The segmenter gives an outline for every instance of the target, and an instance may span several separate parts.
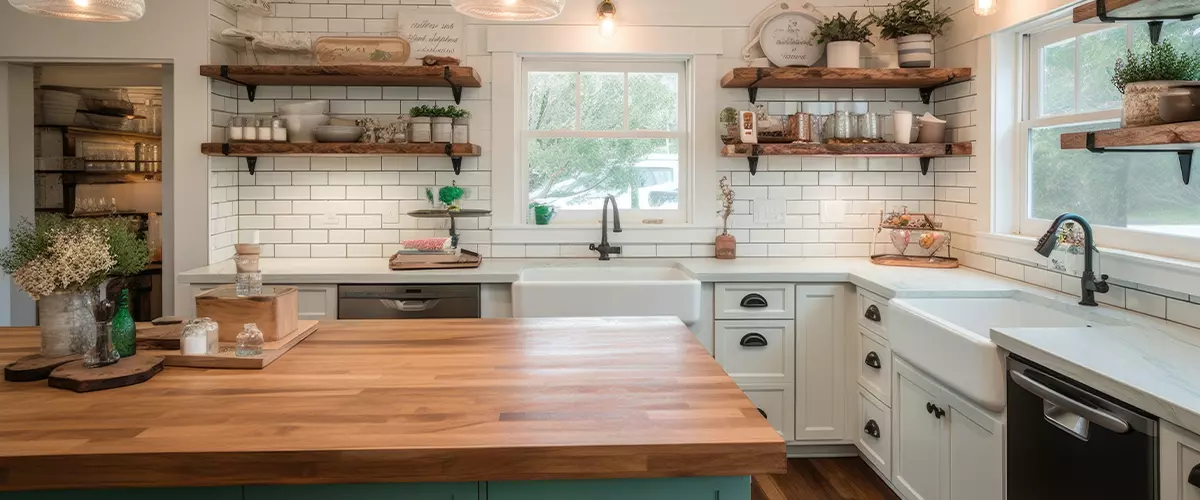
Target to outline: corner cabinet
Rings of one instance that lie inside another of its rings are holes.
[[[1160,495],[1161,500],[1200,500],[1200,436],[1165,421],[1160,421]]]
[[[796,367],[795,428],[794,439],[798,441],[838,441],[846,439],[846,426],[847,390],[845,362],[846,335],[845,285],[798,285],[796,289],[795,352]]]
[[[892,465],[892,484],[906,500],[1004,500],[1003,459],[1003,425],[984,411],[941,386],[897,358],[892,424],[894,461]]]

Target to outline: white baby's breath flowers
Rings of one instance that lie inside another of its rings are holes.
[[[52,241],[44,254],[30,261],[13,275],[13,280],[35,300],[60,292],[79,292],[103,279],[116,263],[109,251],[109,247],[105,234],[98,227],[74,226],[55,230],[51,235]]]

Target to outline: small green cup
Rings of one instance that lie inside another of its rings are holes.
[[[552,221],[556,214],[556,210],[554,206],[535,203],[530,205],[533,210],[536,225],[548,225]]]

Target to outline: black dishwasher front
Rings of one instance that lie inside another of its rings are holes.
[[[1026,360],[1010,355],[1007,365],[1007,498],[1015,500],[1158,500],[1158,474],[1157,419],[1101,393]]]
[[[454,318],[479,318],[481,314],[481,294],[479,285],[342,285],[338,291],[338,319],[431,319]]]

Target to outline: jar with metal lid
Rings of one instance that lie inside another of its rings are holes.
[[[211,355],[219,353],[219,331],[218,324],[210,318],[204,317],[189,321],[185,326],[180,337],[180,351],[182,355],[191,356]]]
[[[279,115],[275,115],[270,118],[271,132],[271,136],[270,140],[274,142],[287,142],[288,136],[285,122]]]

